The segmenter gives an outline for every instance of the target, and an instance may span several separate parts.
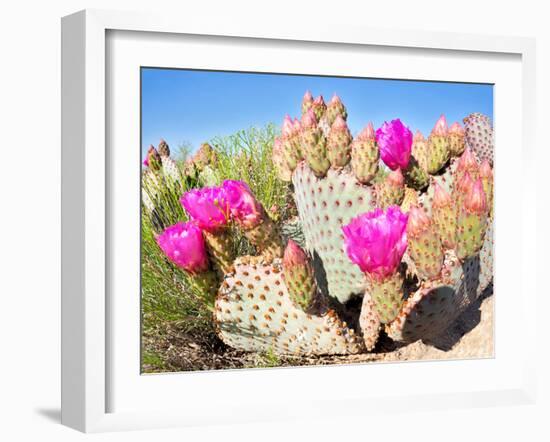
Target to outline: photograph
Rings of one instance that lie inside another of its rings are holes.
[[[494,212],[494,84],[380,78],[185,69],[140,67],[140,161],[141,215],[141,374],[216,370],[494,358],[493,238]]]

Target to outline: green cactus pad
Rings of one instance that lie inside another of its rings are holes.
[[[410,342],[420,339],[430,339],[437,336],[450,326],[467,307],[473,303],[492,281],[493,273],[493,227],[489,225],[482,250],[478,256],[468,259],[462,264],[453,251],[447,251],[441,279],[436,281],[426,281],[421,284],[419,289],[408,297],[395,320],[386,325],[386,334],[395,341]]]
[[[306,313],[293,305],[283,280],[280,259],[269,265],[251,264],[246,257],[235,262],[235,272],[227,276],[220,289],[215,305],[214,315],[219,336],[228,346],[245,351],[273,351],[278,354],[312,355],[335,354],[356,354],[363,350],[362,338],[344,324],[331,309],[316,315]]]
[[[356,265],[352,264],[344,251],[341,226],[349,222],[353,217],[371,210],[375,207],[375,201],[373,187],[360,184],[348,167],[340,171],[330,169],[325,178],[320,179],[303,163],[298,166],[293,175],[296,203],[306,242],[306,248],[313,258],[318,285],[324,293],[328,294],[343,303],[350,299],[353,295],[362,295],[367,287],[365,277]]]
[[[480,113],[474,113],[463,119],[465,131],[465,137],[467,146],[474,152],[480,161],[487,159],[493,165],[494,149],[493,128],[488,117]]]

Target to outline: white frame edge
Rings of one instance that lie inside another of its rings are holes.
[[[535,113],[536,101],[535,40],[530,38],[407,31],[382,30],[373,28],[334,26],[329,29],[308,29],[288,23],[283,26],[261,22],[234,25],[227,21],[217,22],[209,18],[195,17],[183,25],[177,17],[97,10],[85,10],[62,18],[62,424],[85,432],[175,426],[185,425],[179,415],[123,415],[106,413],[106,350],[106,248],[105,79],[105,36],[107,30],[143,31],[341,43],[521,54],[523,82],[523,176],[533,176],[535,172]],[[480,391],[475,402],[486,406],[507,405],[515,397],[514,403],[534,403],[536,390],[534,364],[526,367],[524,389],[503,393],[501,398]],[[536,193],[523,188],[522,223],[533,226],[527,238],[523,238],[522,268],[524,273],[531,264],[526,258],[536,256]],[[473,401],[471,396],[439,398],[442,408],[469,407]],[[524,294],[536,305],[536,279],[522,278]],[[375,405],[378,410],[395,410],[394,401],[380,401]],[[356,407],[358,414],[369,411],[371,405],[362,403]],[[418,408],[428,408],[433,396],[418,402]],[[535,322],[525,332],[535,340]]]

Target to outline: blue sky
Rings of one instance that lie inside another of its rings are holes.
[[[182,143],[190,143],[193,149],[216,136],[229,135],[239,130],[255,126],[260,127],[272,122],[280,126],[285,114],[299,117],[302,96],[307,89],[315,96],[322,94],[327,103],[335,92],[340,96],[348,111],[348,125],[354,135],[371,120],[377,129],[384,121],[399,118],[414,131],[420,130],[427,136],[440,115],[444,112],[449,123],[460,120],[472,112],[481,112],[493,119],[493,89],[492,85],[351,78],[198,71],[150,68],[142,68],[142,152],[151,144],[157,145],[160,138],[164,138],[174,151]]]

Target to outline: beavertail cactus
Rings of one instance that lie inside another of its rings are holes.
[[[463,119],[465,131],[466,144],[476,155],[480,161],[487,160],[491,165],[493,164],[494,148],[493,128],[488,117],[479,113],[474,113]]]
[[[352,354],[375,349],[382,326],[391,340],[407,342],[438,337],[492,282],[493,210],[492,129],[487,118],[476,113],[465,119],[464,129],[456,122],[449,128],[442,114],[427,140],[419,131],[415,136],[399,118],[383,124],[376,132],[370,122],[353,138],[347,123],[347,110],[337,95],[326,106],[321,95],[315,99],[309,91],[303,96],[301,120],[285,116],[280,136],[273,143],[273,163],[280,179],[291,183],[298,216],[279,225],[267,213],[246,182],[227,180],[220,186],[191,190],[180,199],[191,220],[168,228],[156,240],[168,258],[201,284],[206,302],[210,302],[218,283],[222,283],[214,303],[214,319],[219,336],[228,346],[247,351],[273,351],[278,354],[318,355],[329,354]],[[255,249],[258,256],[234,257],[230,239],[236,227]],[[167,145],[148,153],[145,176],[159,176],[154,170],[168,152]]]

